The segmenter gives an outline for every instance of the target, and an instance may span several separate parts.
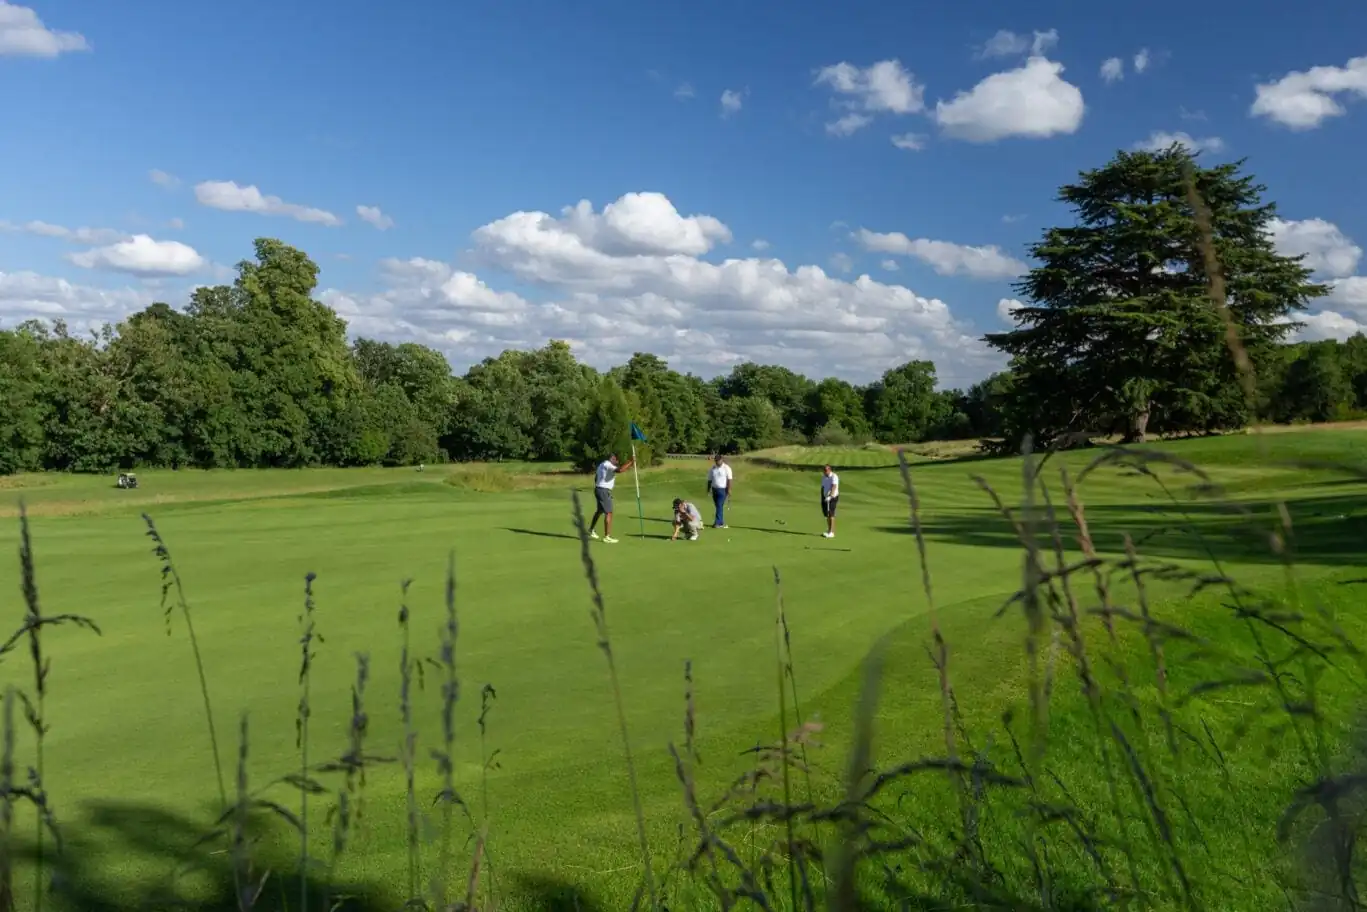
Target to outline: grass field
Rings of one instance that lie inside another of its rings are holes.
[[[240,713],[250,713],[248,771],[253,787],[299,769],[295,724],[306,573],[312,573],[319,643],[310,676],[314,758],[346,751],[358,652],[369,655],[366,743],[372,753],[396,756],[401,742],[399,604],[411,607],[414,650],[438,657],[448,555],[454,552],[458,619],[455,781],[473,817],[488,829],[481,884],[504,909],[627,907],[644,869],[607,669],[595,632],[568,491],[588,484],[558,467],[502,466],[286,472],[141,472],[139,490],[116,491],[111,478],[26,476],[0,482],[4,553],[18,548],[17,501],[28,503],[43,611],[88,614],[103,632],[49,628],[43,643],[52,663],[46,707],[45,781],[74,866],[62,878],[81,908],[134,909],[168,888],[206,908],[233,907],[222,898],[224,862],[189,851],[216,816],[217,785],[193,657],[180,614],[162,615],[160,570],[140,514],[151,514],[183,579],[207,676],[231,791]],[[883,765],[945,751],[938,673],[926,654],[931,625],[895,453],[874,448],[767,452],[758,462],[738,458],[729,530],[706,530],[697,543],[667,543],[670,499],[692,496],[710,520],[701,463],[682,461],[642,473],[646,537],[641,540],[629,475],[618,484],[617,545],[593,544],[657,878],[663,880],[688,824],[668,743],[684,740],[684,663],[692,662],[699,791],[716,793],[753,763],[742,751],[780,736],[774,568],[780,572],[801,716],[826,723],[811,757],[816,792],[841,788],[865,655],[881,637],[887,648],[873,762]],[[1367,487],[1333,471],[1283,465],[1294,458],[1367,464],[1367,434],[1323,432],[1166,443],[1164,450],[1204,466],[1249,513],[1241,517],[1186,492],[1193,479],[1159,471],[1188,506],[1175,512],[1154,480],[1132,470],[1100,469],[1081,488],[1098,551],[1120,555],[1128,531],[1151,559],[1209,568],[1212,556],[1248,587],[1287,593],[1285,564],[1266,545],[1284,499],[1295,531],[1296,599],[1327,605],[1344,636],[1367,632],[1353,607],[1367,529]],[[914,461],[938,623],[951,648],[950,673],[966,731],[994,731],[1008,706],[1029,715],[1024,621],[1018,609],[993,618],[1022,582],[1018,538],[969,475],[980,474],[1011,504],[1021,500],[1022,460]],[[1205,835],[1172,839],[1206,859],[1194,877],[1210,908],[1259,909],[1283,896],[1269,875],[1296,861],[1271,833],[1295,786],[1317,772],[1288,742],[1269,755],[1272,731],[1207,763],[1211,751],[1151,761],[1189,793],[1178,795]],[[332,877],[360,908],[399,908],[407,890],[404,775],[394,764],[368,769],[355,829]],[[1051,768],[1086,807],[1105,803],[1100,778],[1086,774],[1086,708],[1075,679],[1061,674],[1051,715]],[[1214,592],[1186,597],[1187,582],[1156,577],[1147,583],[1157,614],[1235,652],[1249,647]],[[1216,695],[1180,708],[1150,682],[1135,691],[1192,731],[1234,732],[1260,703]],[[425,689],[414,697],[423,813],[442,786],[429,752],[442,738],[439,668],[427,667]],[[1348,669],[1322,678],[1323,736],[1307,754],[1338,757],[1345,744],[1358,679]],[[837,539],[822,540],[817,467],[828,461],[842,469],[842,511]],[[283,827],[256,849],[259,864],[289,870],[296,847]],[[925,815],[955,813],[940,780],[905,797]],[[332,838],[323,795],[313,798],[312,855],[328,859]],[[1131,635],[1115,646],[1113,668],[1141,667],[1152,649]],[[22,650],[3,656],[2,683],[29,688],[33,678]],[[1142,878],[1173,879],[1157,849],[1131,864]],[[280,876],[261,895],[268,908],[299,907]],[[1191,685],[1213,660],[1203,652],[1170,678]],[[1018,870],[999,864],[1001,878],[1031,882],[1027,854],[1015,853]],[[19,565],[0,564],[0,592],[19,592]],[[33,737],[20,725],[15,764],[32,764]],[[462,822],[458,844],[461,891],[472,851]],[[1026,824],[1002,818],[998,841],[1013,844]],[[670,884],[678,906],[700,901],[687,885]],[[481,688],[495,689],[480,738]],[[32,815],[19,813],[16,839],[33,832]],[[1075,474],[1096,452],[1066,456]],[[283,787],[275,798],[294,809],[299,795]],[[439,850],[423,847],[424,882]],[[1133,584],[1118,581],[1117,598],[1133,597]]]

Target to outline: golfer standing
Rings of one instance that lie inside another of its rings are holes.
[[[822,535],[827,538],[835,538],[835,525],[839,494],[839,478],[830,465],[826,465],[823,469],[822,488],[822,511],[827,523],[827,529]]]
[[[589,537],[595,540],[599,538],[595,530],[600,515],[604,520],[604,534],[602,541],[606,543],[614,543],[618,542],[611,535],[613,512],[613,498],[612,494],[617,474],[625,471],[631,467],[633,460],[629,460],[625,465],[619,465],[617,454],[610,454],[597,468],[595,474],[595,491],[596,509],[589,526]]]
[[[731,467],[726,463],[721,455],[717,454],[714,458],[714,466],[709,470],[708,483],[708,488],[713,500],[715,509],[714,528],[727,528],[725,520],[725,506],[731,490],[733,475]]]

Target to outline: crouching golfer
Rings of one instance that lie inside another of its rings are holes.
[[[630,460],[625,464],[619,466],[617,454],[611,454],[596,468],[595,479],[595,491],[596,509],[589,526],[589,537],[595,540],[599,538],[595,528],[600,517],[604,518],[604,535],[602,539],[605,543],[614,543],[618,541],[611,536],[613,513],[613,501],[612,492],[615,485],[616,475],[629,469],[634,461]]]
[[[823,469],[822,488],[822,512],[827,524],[827,529],[822,535],[827,538],[834,538],[836,517],[839,495],[839,478],[830,465],[826,465]]]
[[[673,522],[674,531],[670,541],[677,540],[681,532],[691,541],[697,540],[702,526],[702,517],[696,506],[689,502],[676,498],[673,502],[674,517]]]

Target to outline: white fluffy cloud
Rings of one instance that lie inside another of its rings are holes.
[[[900,270],[900,265],[895,259],[887,258],[880,261],[880,266],[884,271],[895,272]]]
[[[925,148],[926,137],[924,135],[912,133],[905,133],[892,136],[891,141],[894,146],[900,149],[911,151],[919,151]]]
[[[359,205],[355,209],[359,218],[381,231],[393,227],[395,223],[391,217],[383,213],[379,207]]]
[[[924,86],[894,58],[877,62],[864,69],[845,61],[824,67],[816,72],[815,85],[826,85],[836,93],[835,106],[847,113],[826,125],[827,132],[839,136],[848,136],[872,122],[872,115],[880,113],[903,114],[917,113],[924,109]]]
[[[138,234],[129,239],[67,256],[72,263],[83,268],[109,270],[143,277],[166,276],[184,276],[201,269],[206,261],[194,248],[176,241],[158,241],[145,234]]]
[[[1118,57],[1112,57],[1105,60],[1100,69],[1100,74],[1103,80],[1108,83],[1112,83],[1123,79],[1124,75],[1124,61]]]
[[[1137,144],[1134,148],[1152,151],[1163,151],[1175,144],[1181,145],[1194,154],[1201,151],[1218,152],[1222,151],[1225,147],[1224,141],[1218,137],[1194,138],[1188,133],[1180,131],[1174,133],[1161,131],[1154,131],[1147,139]]]
[[[743,105],[743,96],[741,92],[729,89],[722,92],[720,99],[721,116],[726,117],[732,115],[740,111]]]
[[[121,320],[129,314],[150,304],[152,299],[148,293],[131,289],[108,290],[72,283],[67,280],[26,272],[0,272],[0,323],[8,328],[26,319],[65,320],[73,330],[82,330]]]
[[[912,239],[900,232],[880,233],[861,228],[853,234],[855,238],[866,250],[882,253],[910,256],[928,264],[939,274],[948,276],[963,275],[978,279],[999,280],[1015,278],[1029,269],[1025,263],[1008,255],[996,246],[968,246],[944,241],[924,239]]]
[[[1010,137],[1040,138],[1076,132],[1083,119],[1085,107],[1081,90],[1061,78],[1063,65],[1040,56],[1032,56],[1021,67],[993,74],[985,78],[969,91],[959,93],[949,102],[937,102],[933,117],[947,135],[972,142],[984,143]]]
[[[1015,325],[1014,312],[1025,305],[1017,299],[1004,298],[999,300],[996,307],[996,311],[999,319],[1004,323],[1013,326]]]
[[[442,349],[459,365],[510,347],[540,346],[549,338],[566,338],[586,360],[601,366],[624,361],[635,351],[654,351],[679,368],[712,375],[746,359],[779,361],[801,371],[866,379],[913,357],[936,359],[947,382],[972,382],[997,367],[997,358],[979,342],[976,331],[956,320],[945,303],[863,275],[845,281],[816,266],[789,267],[777,259],[756,257],[709,261],[700,258],[726,227],[709,216],[684,217],[659,193],[628,194],[597,213],[587,201],[562,211],[560,218],[544,212],[517,212],[475,230],[473,260],[514,277],[528,289],[524,296],[495,290],[474,275],[431,260],[387,261],[381,268],[386,290],[370,296],[329,289],[323,298],[348,319],[353,332],[385,338],[415,338]]]
[[[195,186],[195,195],[198,202],[208,207],[225,211],[250,212],[266,215],[285,216],[302,222],[319,224],[330,227],[340,226],[343,222],[337,215],[325,210],[286,202],[279,197],[264,194],[254,185],[241,186],[232,181],[205,181]]]
[[[52,58],[64,53],[89,50],[90,46],[84,36],[76,32],[54,30],[46,26],[32,8],[0,0],[0,56],[12,56]]]
[[[976,56],[983,58],[993,58],[1014,56],[1027,53],[1036,56],[1044,54],[1058,42],[1058,34],[1056,30],[1036,31],[1030,36],[1002,29],[987,40]]]
[[[628,266],[632,257],[680,255],[698,256],[708,252],[718,243],[728,243],[733,238],[730,229],[718,219],[708,215],[682,216],[666,196],[656,192],[627,193],[598,213],[587,199],[562,210],[562,219],[556,219],[546,213],[519,211],[480,228],[475,234],[478,243],[495,251],[520,245],[537,246],[534,239],[553,239],[562,263],[579,262],[596,265],[607,259],[622,258]],[[546,256],[553,252],[546,248],[537,252]]]
[[[38,236],[54,238],[82,244],[106,244],[128,236],[123,232],[112,229],[83,227],[71,228],[36,220],[18,224],[0,220],[0,231],[9,232],[20,232]]]
[[[1294,335],[1298,340],[1313,341],[1332,339],[1343,340],[1357,333],[1367,332],[1367,324],[1352,316],[1329,310],[1296,314],[1295,319],[1305,325]]]
[[[1256,85],[1256,98],[1250,108],[1250,115],[1263,117],[1295,130],[1307,130],[1320,126],[1325,120],[1347,113],[1340,99],[1347,97],[1367,98],[1367,56],[1350,59],[1345,66],[1317,66],[1305,71],[1294,71],[1273,82]]]
[[[1364,251],[1334,224],[1323,219],[1287,220],[1276,218],[1269,224],[1269,232],[1278,252],[1285,256],[1304,255],[1303,265],[1320,277],[1335,279],[1352,276]]]
[[[1144,73],[1148,67],[1150,62],[1150,52],[1146,47],[1135,54],[1132,61],[1134,70],[1138,75]]]
[[[897,59],[878,61],[868,68],[861,68],[844,61],[818,70],[815,83],[828,85],[836,92],[851,99],[868,111],[904,114],[919,112],[924,106],[924,89]]]

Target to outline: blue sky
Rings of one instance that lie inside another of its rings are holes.
[[[934,359],[944,385],[970,384],[1001,363],[976,340],[1001,326],[1028,243],[1067,215],[1052,200],[1057,186],[1122,149],[1180,134],[1216,159],[1244,157],[1280,206],[1279,245],[1306,254],[1335,292],[1310,319],[1310,336],[1343,336],[1367,324],[1367,280],[1358,276],[1367,185],[1357,157],[1367,135],[1367,6],[1340,2],[1315,10],[1258,2],[1112,4],[967,2],[953,4],[720,2],[568,4],[529,0],[484,4],[241,1],[231,4],[0,1],[0,327],[36,315],[84,326],[118,318],[158,298],[179,306],[194,285],[221,281],[258,236],[276,236],[311,253],[323,269],[319,293],[362,335],[421,341],[445,351],[458,369],[497,351],[566,337],[586,360],[604,367],[645,349],[707,376],[748,358],[861,381],[914,356]]]

